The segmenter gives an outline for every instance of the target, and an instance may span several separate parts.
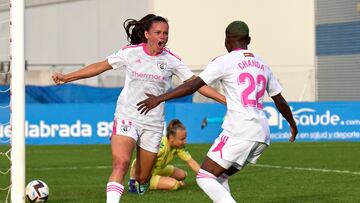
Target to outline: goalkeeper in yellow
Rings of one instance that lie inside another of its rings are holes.
[[[155,164],[152,170],[152,176],[150,180],[150,190],[176,190],[180,187],[185,185],[184,180],[188,174],[185,171],[170,164],[176,154],[181,159],[187,163],[187,164],[196,174],[200,168],[199,164],[193,159],[189,153],[185,148],[186,140],[187,135],[185,126],[177,119],[173,119],[169,124],[167,128],[166,136],[162,138],[159,151],[157,155],[157,159]],[[134,160],[131,166],[130,173],[129,188],[129,192],[136,192],[135,171],[135,165],[136,161]]]

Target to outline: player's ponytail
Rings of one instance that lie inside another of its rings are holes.
[[[173,136],[175,135],[177,130],[180,129],[185,129],[185,127],[181,121],[177,119],[172,119],[174,120],[171,120],[167,127],[167,138],[169,138],[169,136]]]
[[[168,23],[166,19],[160,16],[157,16],[153,14],[148,14],[142,18],[138,21],[134,19],[128,19],[124,21],[123,26],[125,30],[127,35],[127,39],[130,43],[132,45],[136,45],[147,42],[147,40],[144,34],[144,32],[149,30],[153,22],[164,22]]]
[[[123,25],[127,35],[127,39],[130,43],[132,45],[136,45],[144,42],[144,30],[140,22],[134,19],[128,19],[124,21]]]

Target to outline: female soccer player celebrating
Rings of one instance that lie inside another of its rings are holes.
[[[161,105],[145,116],[138,113],[136,105],[138,102],[146,98],[145,93],[158,94],[162,94],[169,90],[172,76],[175,75],[183,81],[191,80],[195,77],[188,67],[165,47],[168,40],[169,28],[167,20],[160,16],[150,14],[137,21],[130,18],[123,23],[131,45],[122,48],[102,61],[87,66],[80,70],[66,74],[55,73],[52,77],[56,84],[61,84],[81,79],[95,76],[111,69],[115,69],[122,68],[126,69],[126,76],[124,88],[121,92],[117,102],[114,121],[113,132],[111,138],[112,166],[112,171],[107,186],[107,203],[118,203],[124,190],[123,181],[128,169],[133,150],[137,144],[136,174],[135,176],[138,183],[137,190],[139,194],[144,194],[148,187],[148,181],[151,176],[151,170],[156,160],[157,154],[162,136],[164,121],[164,106]],[[221,102],[225,104],[225,97],[209,87],[205,87],[198,91],[204,95]]]

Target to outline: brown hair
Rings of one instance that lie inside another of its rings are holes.
[[[130,19],[124,20],[126,21],[122,24],[126,32],[128,41],[129,41],[131,45],[136,45],[147,42],[147,40],[145,37],[144,32],[149,30],[151,26],[154,22],[163,22],[168,23],[167,19],[164,18],[160,16],[157,16],[153,14],[149,14],[140,19],[141,20]]]
[[[173,136],[175,135],[177,130],[180,129],[185,129],[185,127],[181,121],[177,119],[172,119],[174,120],[171,120],[167,127],[167,133],[166,135],[168,139],[170,137],[168,136]]]

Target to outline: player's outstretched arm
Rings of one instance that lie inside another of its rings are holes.
[[[294,142],[296,138],[298,132],[296,123],[294,119],[290,108],[287,102],[280,93],[276,95],[271,97],[273,100],[277,108],[282,115],[287,121],[289,123],[291,132],[291,136],[289,140],[290,142]]]
[[[190,168],[196,173],[198,173],[198,172],[200,168],[200,166],[197,161],[192,158],[188,160],[187,163]]]
[[[199,76],[194,79],[184,83],[173,90],[164,94],[157,96],[155,96],[151,94],[146,93],[146,94],[149,98],[146,99],[142,101],[137,104],[138,108],[138,110],[141,114],[145,114],[145,115],[152,109],[159,105],[160,103],[171,99],[180,97],[188,95],[193,93],[206,84]]]
[[[105,71],[112,69],[111,65],[109,64],[107,60],[106,60],[92,64],[89,65],[77,71],[72,72],[67,74],[55,73],[52,76],[53,81],[58,85],[77,80],[92,77],[100,74]]]
[[[226,105],[226,97],[222,94],[217,91],[213,88],[207,85],[205,85],[198,89],[198,92],[204,96],[212,99],[218,102]],[[190,81],[196,78],[195,74],[194,76],[193,76],[189,79],[184,82],[186,82]]]
[[[205,96],[214,100],[225,105],[226,105],[226,98],[225,96],[221,94],[213,88],[209,86],[206,85],[202,87],[197,91],[204,96]]]

